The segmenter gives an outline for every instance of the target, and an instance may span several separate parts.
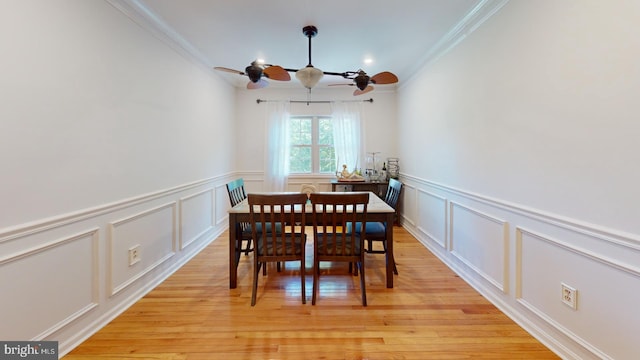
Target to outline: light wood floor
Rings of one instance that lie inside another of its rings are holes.
[[[239,267],[238,289],[229,289],[227,232],[172,276],[125,312],[66,356],[64,360],[95,359],[187,359],[191,360],[218,359],[447,359],[558,359],[555,355],[498,310],[451,271],[402,228],[394,227],[397,266],[399,271],[392,290],[385,287],[383,255],[366,255],[366,272],[368,307],[361,307],[359,278],[347,274],[347,266],[339,265],[322,270],[319,298],[315,306],[311,306],[311,290],[312,240],[308,242],[307,277],[307,304],[301,304],[298,264],[290,263],[280,274],[271,266],[266,277],[260,276],[256,307],[250,307],[252,257],[243,255]]]

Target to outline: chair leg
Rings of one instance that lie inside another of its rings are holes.
[[[392,256],[393,265],[394,267],[393,271],[395,275],[398,275],[398,271],[396,265],[394,257]],[[386,256],[387,252],[386,240],[382,242],[383,244],[383,246],[385,253]]]
[[[354,274],[352,275],[356,276],[358,275],[358,271],[357,264],[349,262],[348,272]]]
[[[301,260],[300,270],[301,274],[301,287],[302,303],[305,304],[306,304],[306,300],[305,277],[305,271],[304,260]]]
[[[246,247],[244,249],[245,256],[248,256],[249,253],[252,249],[252,239],[249,239],[248,238]]]
[[[312,297],[312,305],[316,305],[316,295],[318,291],[319,273],[320,273],[319,268],[319,262],[314,261],[313,276]]]
[[[255,261],[254,261],[253,282],[252,291],[251,306],[255,306],[256,300],[257,286],[259,274],[259,270],[262,264],[262,263]]]
[[[367,306],[366,292],[365,283],[365,274],[364,261],[359,261],[358,266],[360,269],[360,283],[362,295],[362,302],[363,306]]]
[[[236,270],[238,267],[242,250],[241,249],[241,245],[242,240],[241,239],[239,245],[237,240],[236,242],[235,253],[235,258]]]

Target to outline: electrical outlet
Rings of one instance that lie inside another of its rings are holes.
[[[578,293],[576,289],[567,285],[568,284],[562,283],[561,282],[562,294],[562,299],[563,303],[572,308],[577,311],[577,297]]]
[[[140,246],[139,244],[129,248],[128,252],[129,258],[129,266],[131,266],[140,261]]]

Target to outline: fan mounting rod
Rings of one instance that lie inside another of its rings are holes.
[[[318,32],[318,30],[315,26],[311,25],[303,27],[303,33],[308,39],[309,46],[308,47],[308,60],[309,58],[308,66],[312,66],[311,61],[311,38],[316,36]]]

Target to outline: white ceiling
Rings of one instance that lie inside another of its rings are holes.
[[[503,5],[507,0],[326,0],[319,1],[302,0],[108,0],[114,5],[153,29],[209,68],[220,66],[243,71],[253,60],[260,58],[269,63],[293,69],[303,68],[308,62],[308,40],[302,32],[304,25],[316,25],[319,34],[312,39],[312,64],[323,71],[338,72],[364,70],[371,76],[382,71],[390,71],[398,76],[400,83],[408,78],[425,63],[444,51]],[[248,81],[247,77],[216,71],[219,75],[243,88]],[[325,76],[319,86],[350,81],[334,76]],[[291,73],[292,81],[287,83],[272,81],[272,86],[287,86],[302,87]],[[364,58],[374,59],[372,64],[364,64]]]

